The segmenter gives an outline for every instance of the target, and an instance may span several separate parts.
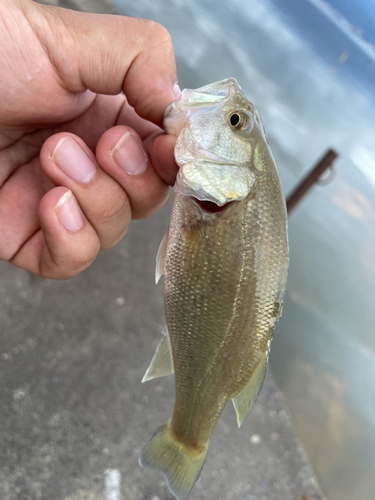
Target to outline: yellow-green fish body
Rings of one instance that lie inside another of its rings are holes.
[[[164,290],[167,331],[143,380],[175,372],[176,396],[175,408],[171,421],[159,429],[142,453],[140,463],[163,471],[173,494],[180,500],[186,498],[198,477],[204,463],[211,434],[228,400],[233,399],[239,426],[250,410],[263,380],[275,324],[281,314],[288,268],[287,228],[285,203],[276,167],[257,110],[244,98],[241,88],[233,78],[192,91],[184,90],[181,99],[167,109],[165,120],[167,131],[180,133],[174,154],[181,168],[175,186],[175,197],[169,229],[158,254],[157,279],[164,272]]]

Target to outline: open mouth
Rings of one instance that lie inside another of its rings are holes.
[[[221,206],[219,206],[213,202],[207,201],[202,201],[195,198],[193,198],[194,200],[201,209],[207,213],[212,214],[221,212],[225,210],[231,205],[236,202],[232,201],[231,201]]]

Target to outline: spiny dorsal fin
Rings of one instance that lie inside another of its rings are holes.
[[[168,228],[160,244],[157,254],[156,260],[155,279],[155,283],[157,284],[164,273],[164,266],[165,260],[168,241],[168,236],[169,228]]]
[[[237,417],[238,427],[240,427],[251,409],[256,400],[265,376],[268,360],[269,351],[268,351],[262,355],[250,379],[242,390],[232,399]]]
[[[169,375],[174,373],[173,361],[172,352],[168,330],[167,325],[162,332],[163,337],[157,348],[155,353],[149,366],[142,380],[144,382],[156,378]]]

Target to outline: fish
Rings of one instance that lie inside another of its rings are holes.
[[[211,434],[228,400],[233,400],[238,426],[242,424],[255,402],[265,375],[275,325],[281,315],[287,279],[289,260],[286,205],[278,172],[257,108],[246,99],[238,82],[233,77],[195,89],[184,89],[181,96],[167,107],[164,114],[164,127],[167,133],[178,136],[174,152],[179,169],[174,187],[175,194],[169,227],[158,251],[155,276],[157,282],[164,274],[164,299],[166,323],[162,339],[142,381],[175,373],[175,403],[172,419],[158,429],[140,454],[140,465],[164,472],[171,493],[179,500],[186,499],[198,478],[205,462]]]

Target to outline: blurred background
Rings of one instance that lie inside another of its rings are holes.
[[[375,4],[368,0],[140,0],[87,1],[43,2],[99,12],[113,12],[156,20],[168,28],[175,47],[180,87],[195,88],[233,75],[260,112],[277,162],[286,197],[329,147],[339,152],[334,175],[313,189],[289,216],[290,273],[283,316],[277,327],[271,355],[271,371],[254,410],[241,431],[236,430],[234,412],[227,408],[218,426],[204,471],[190,498],[195,499],[213,498],[254,500],[323,499],[323,495],[310,468],[310,463],[327,500],[373,500],[375,496],[375,332],[373,316],[375,287]],[[170,416],[173,406],[173,379],[161,379],[142,386],[139,382],[151,358],[164,325],[162,288],[153,286],[154,259],[169,218],[171,203],[149,221],[134,222],[128,236],[113,250],[102,252],[91,268],[67,283],[44,281],[0,262],[0,440],[0,498],[7,500],[34,499],[69,500],[169,499],[163,478],[137,467],[138,453],[153,431]]]

